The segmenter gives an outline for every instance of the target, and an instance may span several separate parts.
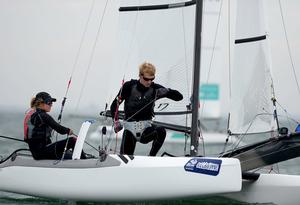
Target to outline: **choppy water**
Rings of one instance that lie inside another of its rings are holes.
[[[0,192],[0,205],[9,204],[13,205],[18,204],[31,205],[46,204],[44,205],[59,204],[97,204],[118,205],[116,204],[125,205],[129,204],[144,205],[182,205],[191,204],[215,205],[219,204],[238,205],[248,204],[220,197],[212,197],[196,199],[169,200],[165,201],[140,202],[112,203],[75,202],[60,200],[40,198],[10,193]],[[0,135],[2,135],[22,139],[23,135],[23,113],[9,112],[0,111]],[[276,166],[276,171],[281,173],[300,174],[299,159],[287,161]],[[27,145],[21,142],[3,139],[0,138],[1,145],[0,148],[0,155],[6,155],[18,148],[27,148]],[[78,133],[82,122],[91,117],[86,117],[64,116],[62,124],[71,128]],[[164,151],[175,154],[184,154],[184,145],[168,144],[166,143],[161,150],[160,154]],[[145,145],[137,145],[136,154],[141,155],[146,155],[149,150],[149,146]],[[100,139],[87,138],[90,144],[97,148],[100,143]],[[205,153],[216,153],[220,152],[220,147],[210,147]],[[92,154],[97,155],[97,152],[90,147],[85,145],[84,149]],[[97,132],[97,121],[91,128],[91,133]],[[115,143],[112,144],[111,148],[114,149]],[[60,140],[62,137],[58,137]],[[116,150],[118,150],[117,146]]]

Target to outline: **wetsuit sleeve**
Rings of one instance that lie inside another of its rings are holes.
[[[43,122],[53,129],[57,132],[61,134],[68,134],[70,131],[70,129],[61,125],[54,120],[51,116],[46,113],[42,113],[40,116],[42,117]]]
[[[126,98],[127,97],[130,95],[130,89],[131,85],[130,81],[125,82],[124,84],[113,101],[110,107],[110,109],[112,114],[112,118],[114,121],[116,110],[117,112],[117,108],[118,104],[120,105]]]
[[[179,101],[183,99],[183,96],[179,91],[175,90],[169,88],[169,90],[166,96],[166,97],[175,101]]]
[[[166,88],[162,86],[159,84],[155,84],[155,89],[158,95],[159,95],[158,98],[162,98],[165,97],[175,101],[179,101],[183,99],[183,96],[179,91],[168,88]]]

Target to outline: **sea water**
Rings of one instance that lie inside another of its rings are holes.
[[[78,202],[68,201],[56,199],[50,199],[21,195],[12,193],[0,192],[0,205],[8,204],[13,205],[17,204],[32,205],[36,205],[40,204],[47,205],[53,204],[57,205],[70,204],[83,204],[81,205],[89,204],[93,205],[100,204],[114,205],[118,204],[123,205],[127,204],[146,205],[186,205],[190,204],[213,205],[221,204],[234,205],[248,204],[220,197],[212,197],[188,199],[172,200],[158,201],[113,203]],[[23,121],[24,113],[20,112],[2,111],[0,113],[0,135],[21,139],[23,138]],[[77,116],[65,115],[62,121],[62,124],[73,129],[75,133],[78,133],[81,125],[85,120],[94,119],[95,123],[91,127],[89,133],[99,132],[99,126],[100,122],[97,116]],[[16,149],[23,148],[28,148],[25,143],[12,140],[9,140],[0,138],[1,145],[0,146],[0,156],[6,156]],[[299,158],[281,163],[276,167],[276,171],[281,173],[296,174],[300,174]],[[176,155],[183,155],[188,151],[183,151],[186,149],[190,149],[183,143],[179,144],[171,143],[165,143],[159,154],[166,152]],[[84,147],[85,151],[96,156],[98,155],[98,152],[94,149],[99,147],[99,145],[107,145],[107,139],[102,140],[100,132],[97,139],[87,136],[87,142],[92,146],[86,145]],[[143,145],[137,144],[136,153],[138,155],[147,155],[150,149],[150,145]],[[111,152],[118,151],[121,137],[119,136],[118,142],[113,141],[110,145]],[[221,147],[208,146],[206,152],[214,153],[216,154],[220,151]],[[64,138],[64,136],[56,136],[58,137],[51,140],[59,140]],[[226,127],[226,124],[220,126]]]

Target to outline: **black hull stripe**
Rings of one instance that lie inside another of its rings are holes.
[[[184,7],[194,5],[196,2],[196,0],[191,0],[191,1],[179,3],[169,4],[156,5],[142,6],[138,6],[120,7],[119,10],[121,12],[132,11],[136,11],[153,10],[168,9]]]
[[[264,36],[260,36],[249,38],[239,39],[235,40],[235,44],[246,43],[258,41],[267,39],[266,38],[266,35],[262,35]]]
[[[134,158],[134,156],[132,155],[128,155],[128,156],[132,161]]]
[[[128,159],[124,156],[122,155],[118,155],[121,160],[125,163],[127,164],[128,163]]]

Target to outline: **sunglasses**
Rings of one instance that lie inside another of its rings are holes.
[[[151,78],[149,78],[142,76],[145,81],[152,81],[156,78],[155,77]]]
[[[48,103],[44,103],[50,106],[54,105],[53,104],[53,102],[46,102]]]
[[[53,102],[53,101],[49,99],[45,99],[47,100],[44,100],[44,103],[50,106],[52,106]]]

